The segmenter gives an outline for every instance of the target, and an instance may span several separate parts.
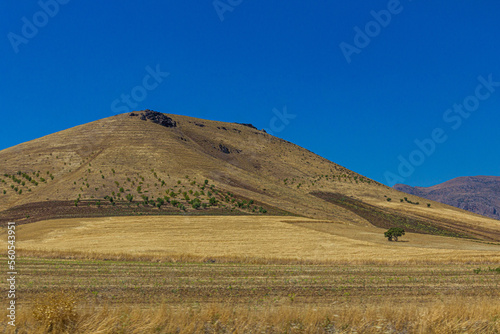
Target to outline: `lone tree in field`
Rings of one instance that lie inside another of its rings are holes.
[[[398,237],[405,235],[405,233],[404,229],[397,227],[393,228],[391,228],[383,234],[387,239],[388,237],[388,241],[398,241]]]

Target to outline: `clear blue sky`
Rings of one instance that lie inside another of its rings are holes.
[[[0,150],[5,148],[74,126],[114,115],[118,111],[148,109],[215,120],[252,123],[260,128],[274,129],[275,134],[355,171],[389,185],[388,171],[405,183],[416,186],[430,186],[458,176],[475,175],[500,175],[499,133],[500,117],[500,73],[500,19],[500,2],[448,0],[437,2],[418,0],[384,1],[251,1],[247,0],[193,1],[40,1],[4,1],[0,4],[1,20],[0,104],[1,114]],[[443,129],[428,148],[426,156],[414,141],[432,138],[434,129]],[[398,172],[401,157],[409,161],[413,170]],[[133,92],[135,97],[133,109],[119,99]],[[283,107],[290,116],[285,124],[275,116],[276,109],[283,115]],[[447,110],[465,102],[472,112]],[[158,68],[163,73],[156,82],[148,73]],[[479,75],[487,82],[489,74],[494,84],[480,86]]]

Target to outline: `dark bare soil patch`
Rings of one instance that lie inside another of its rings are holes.
[[[22,224],[31,223],[44,220],[66,218],[82,218],[141,215],[208,215],[240,215],[263,214],[218,207],[212,207],[196,210],[190,208],[184,211],[176,207],[169,205],[162,206],[160,209],[151,205],[146,206],[138,202],[115,202],[115,206],[108,202],[104,202],[97,206],[96,201],[90,200],[81,200],[76,207],[73,201],[51,201],[31,203],[14,207],[10,209],[0,212],[0,226],[4,227],[11,221],[17,224]],[[257,202],[255,202],[255,205],[263,206],[266,210],[266,215],[276,216],[294,215],[286,211]]]

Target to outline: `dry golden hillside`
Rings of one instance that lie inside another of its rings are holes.
[[[122,114],[72,128],[0,151],[0,221],[15,220],[20,223],[55,218],[153,214],[213,214],[294,215],[326,220],[347,225],[388,227],[401,226],[410,231],[448,236],[469,237],[490,241],[500,241],[500,222],[445,205],[402,193],[353,172],[298,146],[246,125],[205,120],[177,115],[163,115],[149,111],[141,111],[130,114]]]

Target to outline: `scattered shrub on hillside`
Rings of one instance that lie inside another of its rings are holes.
[[[427,203],[427,207],[431,207],[431,204],[429,203]]]
[[[134,197],[133,195],[129,193],[129,194],[126,195],[126,199],[130,202],[132,202]]]
[[[160,210],[161,206],[165,204],[165,200],[162,198],[157,198],[156,205]]]
[[[195,209],[199,209],[201,207],[201,203],[200,199],[196,198],[191,201],[192,208],[193,207]]]

